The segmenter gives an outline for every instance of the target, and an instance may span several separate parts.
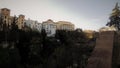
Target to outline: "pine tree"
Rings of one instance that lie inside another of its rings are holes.
[[[114,8],[112,13],[109,19],[111,20],[105,25],[110,27],[112,26],[115,27],[116,30],[120,30],[120,12],[119,7],[117,2],[115,7],[116,8]]]

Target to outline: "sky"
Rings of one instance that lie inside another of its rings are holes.
[[[113,8],[114,8],[116,3],[118,2],[120,7],[120,0],[0,0],[0,8],[9,8],[11,11],[11,16],[22,14],[26,16],[26,19],[30,18],[30,19],[39,21],[41,23],[46,20],[51,19],[56,22],[59,21],[68,21],[73,23],[74,25],[75,23],[75,28],[80,28],[84,30],[88,29],[91,30],[97,30],[101,28],[102,27],[104,27],[109,20],[109,17],[111,13]]]

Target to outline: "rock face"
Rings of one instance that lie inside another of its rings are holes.
[[[112,54],[113,50],[114,38],[114,33],[116,32],[112,31],[104,31],[106,32],[101,32],[100,31],[99,36],[96,41],[96,46],[93,52],[92,53],[91,57],[88,59],[88,63],[86,68],[112,68]]]

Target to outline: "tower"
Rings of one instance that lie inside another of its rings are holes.
[[[10,9],[6,8],[2,8],[0,11],[1,23],[0,24],[1,28],[0,29],[4,28],[4,29],[8,28],[9,29],[11,25],[11,20],[10,13]]]
[[[2,16],[10,16],[10,9],[4,8],[2,8],[0,13],[1,13]]]
[[[18,27],[18,29],[22,29],[24,27],[25,17],[25,16],[21,14],[22,15],[19,15],[17,23]]]

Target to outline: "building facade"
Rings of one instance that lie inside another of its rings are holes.
[[[24,15],[19,15],[18,20],[17,18],[17,23],[18,29],[24,29],[25,17]]]
[[[9,29],[11,29],[13,23],[17,25],[18,29],[24,29],[25,16],[23,15],[19,15],[19,17],[13,16],[15,17],[11,16],[10,15],[10,9],[6,8],[2,8],[0,11],[0,30]]]
[[[41,32],[42,24],[37,21],[36,21],[29,19],[25,21],[25,25],[31,28],[32,30]]]
[[[36,23],[36,27],[39,32],[41,32],[42,26],[42,24],[40,23]]]
[[[85,33],[86,37],[90,39],[94,37],[95,31],[91,30],[84,30],[83,32]]]
[[[4,8],[3,7],[0,11],[0,21],[1,19],[0,26],[0,30],[3,30],[4,27],[9,28],[11,28],[11,24],[12,24],[13,17],[10,16],[10,9]]]
[[[6,8],[2,8],[0,11],[0,14],[3,16],[10,16],[10,9]]]
[[[43,22],[42,25],[42,29],[46,29],[45,30],[47,34],[47,36],[55,36],[56,30],[56,26],[55,22],[52,22],[54,21],[50,19],[48,20]]]
[[[67,30],[71,31],[74,30],[75,27],[74,24],[70,23],[72,22],[62,21],[58,21],[57,23],[56,21],[57,30]]]

